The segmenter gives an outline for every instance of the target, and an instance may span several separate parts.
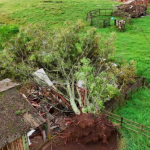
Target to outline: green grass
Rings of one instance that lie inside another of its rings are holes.
[[[111,8],[119,4],[115,2],[110,0],[62,0],[62,3],[44,3],[43,0],[30,0],[26,1],[18,0],[0,0],[0,23],[10,23],[22,25],[31,24],[43,24],[46,30],[51,30],[54,28],[59,27],[63,25],[65,21],[70,21],[75,22],[79,19],[82,19],[85,23],[89,25],[86,21],[86,14],[91,10],[102,8]],[[112,26],[104,29],[98,29],[98,32],[108,34],[108,35],[112,32],[116,32],[117,34],[116,49],[117,57],[121,59],[125,59],[126,61],[135,60],[137,68],[137,74],[141,76],[147,77],[150,82],[150,53],[150,16],[137,19],[133,19],[133,27],[130,31],[130,25],[127,24],[125,32],[120,32]],[[113,19],[110,24],[113,25]],[[144,35],[142,32],[143,29]],[[54,2],[57,0],[53,0]],[[150,12],[150,7],[149,10]]]
[[[145,17],[131,20],[133,21],[133,25],[132,29],[131,26],[128,23],[126,26],[126,30],[125,32],[121,32],[117,31],[117,29],[112,26],[109,28],[103,29],[99,29],[98,32],[108,34],[109,36],[110,32],[116,32],[117,36],[116,47],[116,57],[121,59],[125,59],[127,61],[135,60],[137,70],[137,74],[141,76],[146,77],[149,82],[150,82],[150,75],[149,77],[150,71],[150,25],[149,27],[150,20],[150,16],[147,16]],[[131,30],[130,29],[131,27]]]
[[[21,0],[0,0],[0,23],[4,24],[8,24],[7,27],[12,25],[15,26],[24,26],[28,24],[41,24],[45,26],[45,30],[53,30],[53,28],[60,27],[64,24],[65,21],[70,21],[75,22],[79,19],[82,19],[88,26],[90,28],[89,24],[86,20],[86,14],[91,10],[102,8],[111,8],[118,4],[118,3],[111,0],[60,0],[64,3],[44,3],[43,0],[29,0],[25,1]],[[113,25],[113,20],[111,20],[111,27],[97,29],[97,33],[105,34],[109,35],[111,32],[115,32],[117,36],[116,47],[116,57],[119,62],[119,59],[124,59],[129,62],[131,60],[135,60],[137,69],[137,74],[141,76],[147,77],[148,82],[150,82],[150,15],[145,17],[136,19],[133,19],[133,28],[127,23],[125,32],[119,32]],[[150,91],[147,89],[143,90],[142,88],[139,93],[134,94],[131,100],[128,102],[126,106],[122,107],[120,111],[116,113],[126,118],[143,124],[150,127],[150,117],[149,113],[150,103]],[[122,133],[126,143],[126,150],[146,150],[150,149],[150,140],[140,135],[128,131],[123,128]],[[3,27],[0,27],[0,36],[2,40],[2,34]],[[148,10],[150,13],[150,5]],[[8,27],[5,31],[9,31]],[[1,39],[0,44],[1,46],[2,41]],[[6,37],[7,33],[3,37]]]
[[[138,123],[142,124],[146,126],[150,126],[150,90],[146,88],[144,89],[140,89],[140,91],[139,92],[134,94],[130,100],[123,106],[117,110],[116,111],[115,113],[123,117],[131,120]],[[139,133],[138,134],[131,131],[129,131],[123,128],[122,130],[122,134],[125,142],[126,142],[126,146],[125,150],[149,150],[150,148],[150,139],[146,137],[145,137]]]
[[[85,20],[86,18],[86,14],[91,10],[101,8],[111,8],[114,3],[117,5],[118,4],[110,0],[106,1],[107,0],[87,0],[89,1],[83,0],[62,0],[62,3],[46,3],[42,2],[45,0],[29,0],[25,1],[19,0],[1,0],[0,3],[0,12],[1,14],[0,19],[2,23],[8,23],[12,22],[23,25],[25,24],[32,23],[40,23],[45,25],[46,27],[50,29],[54,27],[58,27],[62,25],[66,21],[71,21],[75,22],[79,19]],[[54,2],[58,0],[53,0]]]
[[[18,26],[12,25],[0,25],[0,50],[3,49],[3,42],[9,40],[10,37],[13,36],[18,32],[19,32],[19,30]]]

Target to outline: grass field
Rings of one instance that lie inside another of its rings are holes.
[[[118,3],[110,0],[72,0],[68,1],[66,0],[62,0],[62,3],[56,3],[55,4],[56,0],[52,3],[44,3],[43,0],[30,0],[26,1],[18,0],[0,0],[0,23],[14,24],[16,25],[37,24],[43,24],[46,30],[51,30],[54,28],[59,27],[63,25],[65,21],[70,21],[75,22],[79,19],[82,19],[87,25],[86,18],[86,14],[91,10],[102,8],[111,8],[115,6],[113,5],[118,5]],[[119,32],[112,26],[108,28],[102,29],[104,28],[98,29],[98,32],[108,34],[111,32],[117,32],[116,50],[118,57],[119,57],[128,61],[133,60],[137,61],[136,62],[138,76],[139,75],[149,78],[148,79],[150,82],[149,72],[150,74],[150,66],[149,68],[150,60],[150,25],[149,27],[150,19],[150,15],[142,18],[137,19],[133,19],[133,26],[131,30],[129,25],[126,26],[127,30],[124,32]]]
[[[8,36],[15,32],[13,29],[17,30],[17,27],[22,26],[29,24],[42,24],[45,26],[45,30],[53,30],[53,28],[59,27],[63,25],[65,21],[70,21],[75,22],[79,19],[82,19],[88,26],[90,28],[89,24],[86,21],[86,14],[91,10],[102,8],[111,8],[118,4],[117,2],[109,0],[61,0],[63,3],[56,3],[55,4],[56,0],[52,3],[44,3],[43,0],[29,0],[25,1],[19,0],[0,0],[0,24],[8,24],[8,27],[3,27],[3,25],[0,26],[0,36],[2,36],[2,30],[5,30],[4,35]],[[116,32],[117,37],[116,46],[116,52],[118,60],[121,59],[125,59],[126,61],[135,60],[137,68],[137,74],[141,76],[147,77],[147,81],[150,82],[150,20],[150,16],[146,16],[138,19],[133,19],[133,27],[127,24],[125,32],[120,32],[113,26],[106,28],[97,29],[98,34],[99,33],[108,35],[112,32]],[[119,111],[116,113],[130,119],[143,124],[150,127],[150,119],[149,114],[150,102],[149,104],[150,96],[150,91],[147,89],[141,89],[139,93],[134,94],[131,100]],[[122,133],[124,138],[126,142],[126,146],[125,150],[146,150],[150,149],[150,143],[148,139],[140,135],[135,134],[127,131],[128,130],[123,130]],[[148,11],[150,13],[150,5]],[[10,30],[10,32],[6,32],[6,30]],[[113,19],[111,23],[113,25]],[[1,43],[2,39],[1,37],[0,41]]]
[[[150,105],[150,90],[146,88],[144,89],[140,89],[140,91],[139,92],[134,94],[131,99],[127,102],[127,104],[117,110],[116,111],[115,113],[126,118],[136,122],[142,124],[146,126],[150,126],[150,117],[149,113]],[[129,131],[123,128],[122,131],[123,135],[122,133],[125,142],[126,148],[125,150],[149,150],[150,148],[150,139],[146,137],[145,137],[139,133],[135,133],[131,131]]]
[[[14,23],[22,25],[30,23],[38,23],[45,24],[46,28],[50,28],[51,29],[54,27],[58,27],[62,25],[66,21],[71,21],[75,22],[79,19],[85,20],[86,16],[87,13],[91,10],[99,8],[111,8],[114,3],[113,1],[109,0],[108,1],[104,0],[87,0],[89,1],[83,0],[60,0],[63,2],[61,3],[57,3],[56,4],[57,0],[53,0],[53,3],[44,3],[44,0],[29,0],[25,1],[19,0],[1,0],[0,3],[0,14],[1,14],[0,18],[0,22],[5,23]]]

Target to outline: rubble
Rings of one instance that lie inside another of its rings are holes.
[[[122,31],[126,30],[125,29],[125,22],[126,24],[125,20],[115,20],[115,26],[116,26]],[[115,65],[117,64],[112,64]]]
[[[147,8],[149,1],[145,0],[138,0],[140,1],[134,0],[129,0],[131,1],[127,1],[123,4],[122,4],[117,7],[117,11],[114,12],[114,16],[124,17],[127,18],[131,17],[132,18],[137,18],[142,16],[146,14]]]
[[[32,83],[25,94],[22,93],[31,104],[45,120],[46,121],[47,121],[46,114],[48,112],[50,116],[49,118],[50,122],[49,126],[50,128],[50,132],[52,139],[53,140],[49,142],[44,146],[43,146],[42,150],[48,150],[52,147],[55,150],[60,150],[58,149],[65,150],[66,148],[71,149],[70,144],[71,146],[70,142],[74,142],[73,146],[77,149],[80,147],[83,147],[83,150],[88,149],[88,145],[87,144],[91,143],[92,147],[91,145],[90,150],[95,146],[95,150],[98,150],[100,146],[101,147],[107,143],[109,142],[107,150],[111,149],[110,148],[110,142],[114,143],[113,147],[117,149],[117,134],[118,134],[116,129],[111,122],[102,115],[98,117],[93,116],[95,115],[89,114],[81,114],[80,116],[76,116],[70,106],[70,103],[64,97],[64,95],[59,94],[56,90],[51,87],[39,85],[35,84],[37,83]],[[40,144],[42,139],[41,137],[41,140],[37,139],[38,136],[42,137],[44,129],[37,128],[35,132],[30,137],[31,143],[34,145],[30,149],[30,150],[34,150],[35,146],[36,145]],[[84,103],[84,97],[85,89],[80,85],[76,85],[79,89],[80,92],[83,97],[82,99]],[[112,137],[113,141],[109,140],[108,142],[106,141]],[[73,136],[77,134],[78,132],[77,137]],[[54,85],[56,87],[60,85]],[[80,83],[79,81],[78,84]]]
[[[21,84],[16,83],[11,80],[7,78],[1,81],[0,82],[0,92],[3,92],[9,89],[19,86]]]
[[[46,129],[43,128],[43,126],[38,127],[36,130],[29,138],[33,144],[33,146],[30,150],[35,150],[32,148],[42,142],[38,139],[35,138],[39,136],[44,138],[40,139],[44,142],[46,137],[44,135],[45,132],[48,140],[59,139],[62,137],[62,144],[66,143],[71,140],[71,139],[75,142],[77,142],[77,139],[72,139],[73,138],[71,137],[67,137],[70,132],[68,133],[68,129],[72,131],[71,132],[71,134],[75,134],[76,129],[78,133],[78,128],[80,125],[79,121],[86,128],[81,128],[79,132],[81,133],[81,141],[85,134],[84,130],[89,130],[89,135],[87,135],[87,139],[92,138],[91,142],[94,146],[97,141],[98,143],[97,147],[95,150],[101,145],[101,142],[99,142],[99,139],[103,141],[104,143],[108,140],[107,139],[103,139],[102,135],[110,136],[114,135],[117,142],[117,133],[115,127],[110,127],[112,128],[107,130],[112,131],[109,135],[101,130],[103,130],[102,127],[107,128],[107,122],[109,125],[109,120],[105,118],[104,120],[105,116],[95,117],[93,115],[89,114],[85,114],[81,113],[82,114],[76,116],[70,104],[69,98],[66,95],[59,83],[55,83],[55,84],[51,81],[50,80],[46,74],[43,69],[41,71],[41,69],[34,73],[34,76],[38,77],[39,79],[36,78],[37,83],[33,82],[29,84],[27,90],[25,91],[21,90],[22,95],[26,98],[37,111],[41,117],[42,116],[45,120],[46,124],[45,123]],[[84,86],[84,82],[82,81],[78,81],[76,85],[74,85],[75,94],[76,92],[80,93],[83,106],[84,105],[86,105],[86,93],[91,92],[85,87]],[[46,150],[50,149],[52,140],[51,142],[46,144],[42,149]],[[94,131],[95,133],[98,132],[99,129],[101,135],[95,135],[97,134],[91,135],[90,133]],[[100,122],[104,122],[103,126],[101,126],[98,130],[98,123],[103,124]],[[98,140],[96,141],[94,143],[95,138]],[[85,144],[86,145],[88,143],[82,143],[83,145]],[[90,126],[88,126],[90,122],[91,122]],[[42,79],[42,83],[41,85],[41,81]],[[80,106],[78,106],[81,110]],[[115,148],[117,145],[116,143]],[[66,86],[65,83],[64,86]],[[75,127],[76,125],[77,129]],[[56,146],[55,143],[54,146]],[[56,149],[58,148],[53,148]]]
[[[39,83],[46,84],[50,87],[53,87],[55,90],[55,87],[46,74],[43,68],[40,69],[33,73],[33,75],[37,81]]]
[[[34,129],[43,124],[45,121],[37,112],[31,105],[28,101],[24,99],[17,89],[20,84],[14,82],[9,79],[5,79],[1,81],[0,82],[0,117],[0,125],[1,123],[0,132],[0,149],[4,149],[7,147],[10,149],[12,149],[13,145],[15,147],[18,143],[22,148],[23,146],[27,147],[28,147],[28,143],[24,145],[23,145],[23,141],[26,141],[26,134],[32,129]],[[15,148],[15,150],[18,150],[18,148]]]
[[[143,4],[147,6],[149,4],[149,0],[117,0],[120,2],[124,2],[124,4],[137,4],[135,5]]]
[[[28,141],[29,146],[32,146],[32,144],[29,138],[33,133],[34,132],[36,131],[34,130],[32,130],[27,133]]]

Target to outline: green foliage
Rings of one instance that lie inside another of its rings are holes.
[[[1,75],[2,77],[6,75],[5,74],[10,75],[6,77],[13,77],[16,79],[20,80],[28,78],[30,78],[31,74],[36,66],[36,53],[40,50],[38,49],[42,48],[41,42],[38,41],[42,39],[42,34],[39,29],[35,26],[35,27],[31,27],[30,25],[25,28],[21,28],[19,32],[16,36],[11,38],[8,42],[5,42],[5,46],[3,51],[1,51],[1,57],[0,61],[1,65],[0,67],[1,71]]]
[[[126,85],[135,74],[134,65],[126,65],[128,64],[118,65],[111,58],[114,54],[115,34],[113,33],[108,37],[98,34],[94,28],[87,30],[83,22],[79,20],[75,25],[70,24],[72,23],[67,22],[65,26],[50,33],[43,31],[41,26],[29,26],[21,28],[19,33],[14,37],[9,40],[0,56],[1,66],[1,75],[9,77],[10,76],[20,81],[28,80],[32,77],[32,73],[38,68],[44,68],[47,72],[51,79],[60,82],[67,82],[67,91],[71,104],[75,111],[79,113],[79,111],[76,105],[75,101],[78,101],[81,106],[81,98],[76,97],[74,90],[71,86],[71,84],[74,85],[77,81],[81,80],[85,83],[84,87],[88,89],[91,93],[87,95],[87,106],[89,112],[96,112],[100,111],[103,107],[103,103],[109,100],[116,95],[123,89],[122,86]]]
[[[3,47],[3,43],[7,40],[13,35],[17,33],[19,30],[17,26],[13,25],[0,25],[0,51]]]
[[[19,109],[18,111],[15,112],[16,115],[19,115],[21,113]]]
[[[83,58],[81,61],[82,64],[80,65],[78,70],[75,74],[76,76],[76,80],[79,81],[79,80],[83,81],[84,84],[83,87],[88,89],[89,91],[87,105],[87,109],[86,108],[83,109],[84,113],[86,110],[88,111],[86,112],[91,112],[95,113],[99,111],[104,107],[103,104],[105,102],[109,100],[113,97],[119,93],[119,89],[117,87],[115,80],[114,74],[112,74],[109,78],[106,70],[101,72],[97,73],[96,69],[89,59]],[[91,102],[89,101],[92,100]],[[110,75],[110,72],[109,73]]]
[[[81,0],[77,0],[71,1],[61,0],[64,2],[59,4],[55,3],[44,3],[40,0],[30,0],[26,1],[14,0],[16,1],[8,0],[0,0],[0,11],[2,15],[0,17],[1,22],[6,23],[15,23],[23,25],[30,23],[34,24],[38,22],[39,23],[46,24],[46,29],[52,29],[55,27],[59,27],[63,25],[65,20],[71,20],[75,21],[81,18],[81,19],[85,20],[86,13],[93,9],[106,8],[111,8],[113,4],[118,5],[118,3],[114,1],[100,0],[102,1],[93,0],[89,1]],[[150,33],[149,35],[150,28],[149,24],[150,16],[145,16],[147,17],[142,17],[137,19],[133,19],[133,24],[132,28],[127,24],[125,33],[118,32],[113,26],[108,28],[102,29],[97,29],[97,32],[101,32],[101,35],[106,34],[106,37],[108,37],[112,31],[117,33],[117,40],[115,44],[116,48],[117,55],[119,59],[124,59],[128,62],[135,60],[137,71],[138,75],[146,77],[150,81],[149,75],[150,73],[149,64],[150,66],[149,58],[150,56],[149,51],[150,44],[149,46]],[[31,77],[27,74],[31,74],[34,69],[31,66],[37,66],[41,67],[41,62],[36,64],[32,61],[37,61],[37,58],[41,58],[45,68],[48,61],[54,67],[56,59],[51,54],[47,55],[47,53],[43,53],[40,55],[46,55],[43,57],[37,57],[37,53],[33,53],[33,54],[29,56],[31,64],[30,66],[25,64],[24,65],[19,63],[19,67],[15,65],[15,60],[11,57],[10,62],[5,60],[10,57],[9,55],[5,55],[4,59],[0,58],[1,62],[0,63],[5,63],[0,68],[1,73],[0,77],[8,77],[9,74],[10,77],[15,76],[15,78],[22,80],[26,74],[26,78]],[[127,145],[128,149],[139,150],[147,149],[144,147],[145,139],[138,142],[139,147],[134,143],[134,139],[138,136],[134,135],[130,138],[130,143]],[[124,89],[128,78],[127,76],[121,75],[119,78],[117,85],[119,86],[123,85],[121,89]],[[56,73],[60,72],[57,70],[50,72],[50,77],[56,76],[56,77],[61,75]],[[0,49],[2,49],[3,42],[5,38],[1,37],[0,42]],[[82,51],[80,44],[76,43],[77,49],[80,51]],[[119,68],[122,62],[116,63]],[[141,31],[141,29],[144,29],[144,35]],[[148,5],[148,13],[150,9]],[[113,19],[111,24],[114,24]],[[127,136],[128,132],[126,132],[126,138]],[[10,35],[6,36],[5,37],[7,38]],[[126,67],[123,64],[122,67]],[[125,77],[125,83],[123,81]],[[7,31],[7,29],[2,31]]]

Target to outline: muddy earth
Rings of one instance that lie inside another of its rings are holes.
[[[80,116],[76,116],[72,118],[67,118],[66,120],[66,124],[68,124],[68,128],[64,131],[59,133],[56,133],[56,135],[53,139],[46,149],[47,150],[116,150],[118,146],[118,138],[119,138],[116,127],[103,115],[97,116],[97,117],[91,114],[81,114]]]

